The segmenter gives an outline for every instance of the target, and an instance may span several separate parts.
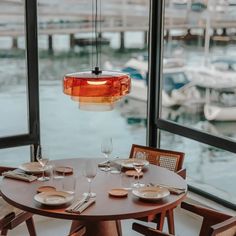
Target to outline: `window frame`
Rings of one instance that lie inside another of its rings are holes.
[[[148,119],[147,126],[147,145],[153,147],[160,147],[160,134],[161,130],[169,132],[193,140],[231,152],[236,154],[236,142],[229,139],[217,136],[195,129],[170,121],[161,118],[161,99],[162,77],[163,45],[164,37],[163,39],[164,30],[164,26],[165,0],[150,0],[150,14],[149,37],[149,65],[148,88],[147,118]],[[200,189],[193,186],[189,185],[189,190],[221,204],[232,209],[236,210],[236,204],[232,203]]]

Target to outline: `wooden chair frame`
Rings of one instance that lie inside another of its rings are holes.
[[[172,157],[178,158],[177,159],[175,171],[175,172],[185,179],[186,177],[186,169],[182,169],[185,154],[182,152],[173,151],[164,149],[161,149],[144,146],[135,144],[133,144],[131,148],[130,154],[129,158],[134,158],[136,150],[137,151],[144,151],[148,153],[148,160],[151,164],[158,165],[161,163],[159,161],[161,156]],[[174,222],[174,208],[169,210],[164,213],[155,215],[156,216],[151,216],[138,219],[138,220],[145,221],[151,221],[157,223],[157,229],[162,230],[163,228],[165,216],[167,218],[168,228],[170,233],[174,234],[175,233]]]
[[[198,215],[203,217],[203,220],[199,236],[217,236],[218,234],[221,236],[235,236],[236,234],[236,216],[233,216],[222,213],[215,210],[196,205],[191,204],[184,202],[181,205],[182,208],[194,213]],[[173,234],[168,234],[152,228],[137,223],[133,223],[132,228],[134,230],[146,236],[173,236]],[[233,231],[231,232],[228,231],[232,229]]]
[[[8,231],[9,230],[13,229],[23,222],[26,222],[27,228],[30,236],[36,236],[36,232],[34,223],[33,218],[33,214],[28,212],[22,211],[21,211],[17,214],[14,213],[14,212],[8,217],[4,218],[4,222],[1,222],[0,225],[1,235],[7,235]],[[5,171],[13,170],[16,168],[10,167],[6,167],[0,166],[0,175]]]

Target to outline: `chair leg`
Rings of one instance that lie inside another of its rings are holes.
[[[7,236],[8,230],[9,229],[2,229],[1,234],[1,236]]]
[[[30,218],[26,220],[26,223],[28,231],[30,236],[36,236],[36,232],[34,223],[33,218],[34,217],[30,217]]]
[[[168,227],[169,233],[174,235],[175,234],[174,219],[174,209],[171,209],[166,212],[167,213],[166,218],[167,216]]]
[[[67,236],[72,236],[78,234],[78,233],[84,226],[84,230],[85,229],[84,225],[79,221],[77,221],[73,220],[71,225],[69,235]]]
[[[116,226],[118,234],[118,236],[122,236],[122,232],[121,221],[120,220],[116,220]]]

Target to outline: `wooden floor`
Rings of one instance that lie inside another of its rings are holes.
[[[70,221],[68,221],[43,217],[35,216],[36,231],[38,236],[50,236],[54,235],[61,236],[66,236],[69,231]],[[184,211],[178,208],[175,213],[176,225],[176,235],[187,236],[191,235],[192,236],[198,236],[198,231],[200,227],[201,221],[197,218],[193,216],[188,214]],[[134,236],[139,234],[133,231],[131,226],[134,221],[132,220],[126,220],[122,222],[123,236]],[[9,232],[8,236],[27,236],[28,234],[25,224],[22,224],[15,229]],[[148,224],[151,226],[153,224]]]

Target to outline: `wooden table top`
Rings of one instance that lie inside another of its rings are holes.
[[[96,203],[91,206],[79,215],[65,212],[65,209],[68,205],[57,207],[53,207],[43,206],[34,200],[34,196],[38,187],[45,185],[51,185],[60,190],[63,179],[61,180],[52,180],[45,182],[35,181],[30,183],[22,181],[5,178],[4,177],[1,186],[1,192],[4,199],[14,206],[26,211],[37,214],[50,217],[74,220],[97,221],[116,220],[143,217],[148,215],[152,215],[176,206],[181,203],[186,196],[187,193],[176,195],[171,194],[164,199],[153,202],[144,201],[133,195],[131,190],[129,191],[128,196],[123,198],[118,198],[109,196],[108,191],[114,188],[120,188],[122,181],[131,180],[132,182],[137,181],[130,177],[118,174],[113,174],[102,171],[98,169],[97,174],[92,183],[92,191],[96,193]],[[187,182],[175,173],[163,168],[154,165],[150,165],[144,169],[144,174],[140,181],[147,184],[151,182],[154,183],[159,183],[183,188],[187,188]],[[82,174],[83,165],[87,159],[81,158],[75,159],[68,159],[52,161],[52,162],[62,166],[69,166],[74,168],[74,175],[77,175],[77,184],[76,197],[82,196],[83,193],[88,191],[88,183],[86,179]],[[104,160],[101,158],[97,158],[93,161],[98,163]],[[67,177],[65,177],[65,182]]]

